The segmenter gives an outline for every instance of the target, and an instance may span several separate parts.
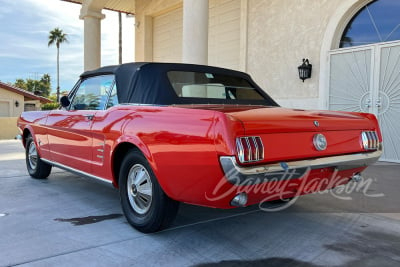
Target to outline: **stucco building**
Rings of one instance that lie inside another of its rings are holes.
[[[0,139],[12,139],[18,134],[18,130],[16,126],[17,117],[24,111],[32,111],[41,109],[41,104],[50,103],[51,100],[34,94],[16,87],[0,82],[0,122],[1,128],[0,135]]]
[[[100,11],[104,8],[135,14],[136,61],[166,61],[199,63],[232,68],[250,73],[256,82],[283,106],[295,108],[324,109],[370,112],[377,115],[383,131],[385,148],[383,159],[400,163],[400,138],[397,134],[400,130],[400,42],[400,1],[392,0],[202,0],[124,0],[120,1],[104,0],[75,0],[82,4],[81,17],[84,21],[85,29],[85,70],[100,66],[100,22],[104,17]],[[303,83],[299,78],[297,67],[301,64],[303,58],[307,58],[313,66],[312,77]]]

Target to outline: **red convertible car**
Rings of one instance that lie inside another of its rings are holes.
[[[122,208],[128,222],[141,232],[153,232],[167,227],[175,217],[180,202],[217,208],[229,208],[246,206],[279,199],[287,199],[310,193],[335,187],[358,177],[363,170],[378,159],[382,152],[382,138],[376,118],[373,114],[324,111],[311,111],[282,108],[270,97],[245,73],[214,67],[187,64],[153,63],[131,63],[115,66],[110,66],[83,73],[78,82],[68,95],[61,98],[61,109],[49,111],[24,112],[17,122],[26,152],[26,166],[31,177],[38,179],[48,178],[53,165],[87,177],[107,182],[119,189]]]

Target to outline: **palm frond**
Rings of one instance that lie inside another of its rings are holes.
[[[54,44],[56,44],[57,48],[63,43],[65,42],[68,43],[68,35],[58,28],[56,28],[50,31],[48,39],[49,39],[48,44],[48,46],[50,46]]]

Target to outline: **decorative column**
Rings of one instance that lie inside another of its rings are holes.
[[[105,15],[100,12],[102,11],[96,11],[88,9],[83,9],[82,7],[81,11],[80,18],[84,20],[84,71],[92,70],[101,67],[101,20],[105,18]]]
[[[183,49],[182,61],[185,63],[202,64],[207,65],[208,61],[208,27],[209,5],[208,0],[183,0]]]

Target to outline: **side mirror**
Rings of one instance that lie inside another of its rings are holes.
[[[70,105],[70,101],[68,97],[69,96],[62,96],[60,100],[60,103],[63,108],[65,108],[69,106]]]

